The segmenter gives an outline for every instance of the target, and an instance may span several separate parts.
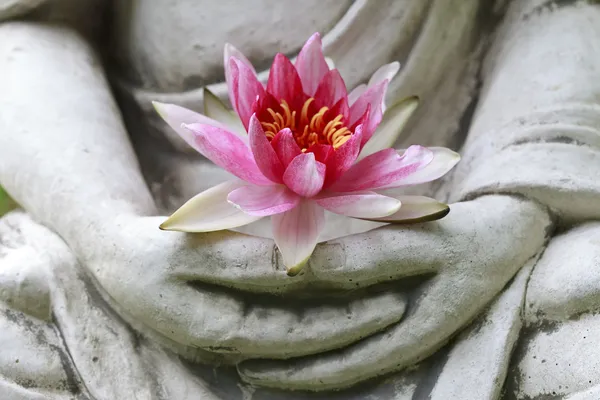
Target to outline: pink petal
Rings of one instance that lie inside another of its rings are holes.
[[[224,47],[224,62],[226,78],[227,80],[227,75],[230,73],[229,68],[229,60],[233,57],[245,64],[256,76],[256,71],[251,62],[246,58],[244,54],[232,45],[230,43],[226,43]]]
[[[229,81],[230,99],[233,106],[243,123],[247,130],[250,117],[253,112],[253,105],[257,99],[264,96],[264,87],[258,80],[255,74],[245,63],[234,57],[229,59],[229,69],[230,71],[228,81]]]
[[[208,189],[192,198],[176,211],[164,222],[160,225],[160,229],[187,232],[207,232],[234,228],[252,223],[260,219],[260,216],[253,216],[246,214],[227,202],[227,197],[230,192],[247,183],[240,181],[228,181]]]
[[[400,68],[400,63],[396,61],[382,66],[373,74],[368,83],[368,87],[375,86],[385,81],[391,82],[399,70]],[[385,97],[387,90],[387,84],[382,97],[382,113],[385,113],[386,109],[385,102]]]
[[[256,71],[251,63],[244,55],[244,54],[232,45],[227,42],[224,47],[224,59],[225,79],[227,84],[229,96],[231,102],[233,107],[235,108],[234,102],[233,83],[234,79],[233,78],[230,61],[232,57],[235,58],[246,65],[251,72],[256,76]]]
[[[297,156],[302,153],[300,148],[294,138],[292,132],[289,128],[285,128],[278,133],[271,141],[271,145],[277,154],[285,169],[293,159]]]
[[[288,166],[283,176],[284,183],[293,191],[303,197],[311,197],[317,194],[322,189],[324,181],[326,168],[325,164],[316,161],[314,153],[302,153],[293,159]]]
[[[367,142],[371,137],[377,126],[381,121],[383,115],[382,110],[383,98],[389,82],[386,80],[372,87],[369,87],[352,105],[350,109],[349,125],[351,126],[363,116],[369,106],[370,110],[368,120],[363,124],[364,128],[363,137],[363,144]]]
[[[324,186],[326,187],[332,184],[342,176],[354,163],[360,152],[362,140],[362,125],[359,125],[350,139],[336,150],[331,152],[326,163],[327,167],[326,174],[326,178]]]
[[[295,65],[302,83],[304,91],[308,96],[313,96],[319,84],[325,75],[330,70],[323,54],[321,39],[319,34],[315,32],[308,40],[301,50],[297,57]]]
[[[366,219],[378,222],[401,223],[417,223],[431,221],[443,218],[450,212],[449,206],[427,197],[421,196],[415,196],[402,195],[394,197],[403,203],[398,211],[387,216],[376,218],[367,217],[361,219]]]
[[[297,206],[301,198],[283,185],[261,186],[249,185],[234,190],[228,195],[227,200],[245,213],[254,216],[269,216],[287,211]]]
[[[393,147],[400,134],[419,104],[419,99],[415,96],[411,96],[400,101],[387,110],[381,123],[377,128],[372,137],[365,145],[361,151],[358,160],[383,149]]]
[[[332,106],[330,105],[326,105],[331,108],[326,112],[327,118],[333,119],[339,115],[343,115],[345,122],[349,115],[349,107],[347,102],[347,98],[344,96]]]
[[[366,157],[351,167],[331,188],[332,191],[341,192],[347,192],[363,190],[368,190],[386,187],[392,183],[397,182],[429,164],[433,159],[433,152],[425,147],[419,146],[410,146],[401,157],[394,149],[385,149]]]
[[[251,116],[249,127],[249,142],[256,164],[263,174],[272,181],[281,184],[284,168],[277,155],[266,136],[262,127],[255,114]]]
[[[348,104],[353,105],[358,99],[367,89],[367,85],[365,84],[361,84],[357,86],[348,94]]]
[[[194,135],[188,130],[182,127],[182,124],[194,124],[194,123],[210,125],[225,129],[224,125],[218,121],[188,109],[176,105],[157,102],[153,101],[152,103],[156,111],[169,126],[178,133],[181,138],[192,147],[197,150],[198,150],[194,140]]]
[[[330,107],[335,104],[341,99],[347,97],[347,92],[345,84],[338,70],[335,69],[328,71],[321,81],[314,95],[316,102],[319,107],[325,106]]]
[[[299,205],[290,211],[272,216],[272,223],[274,240],[281,254],[289,275],[293,276],[298,274],[306,263],[316,246],[319,234],[322,230],[325,224],[324,209],[312,201],[308,200],[304,200],[299,203]]]
[[[334,148],[330,145],[320,144],[316,144],[309,147],[306,151],[308,153],[314,153],[316,161],[323,163],[328,165],[329,159],[334,153]]]
[[[247,144],[248,139],[247,132],[237,114],[226,106],[216,95],[206,88],[204,88],[203,93],[204,114],[209,117],[221,123],[223,127],[236,134]]]
[[[428,150],[432,152],[433,159],[427,164],[423,166],[411,174],[380,188],[384,189],[402,186],[419,184],[435,180],[443,176],[455,166],[460,160],[460,155],[452,150],[442,147],[429,147]]]
[[[368,106],[373,110],[381,106],[382,97],[387,85],[387,80],[372,87],[370,87],[354,102],[350,108],[350,120],[349,125],[352,125],[361,117]]]
[[[290,105],[304,102],[304,94],[301,82],[295,67],[285,55],[278,53],[275,57],[268,76],[267,91],[273,95],[278,101],[286,100]]]
[[[217,165],[245,181],[260,185],[269,185],[273,183],[264,176],[257,166],[251,151],[238,136],[224,129],[204,124],[190,124],[183,127],[187,129],[194,135],[194,148],[207,158]]]
[[[398,211],[401,206],[401,202],[395,198],[382,195],[372,192],[356,192],[345,194],[338,194],[327,197],[320,198],[315,200],[320,206],[334,213],[356,218],[364,218],[368,219],[385,217]]]

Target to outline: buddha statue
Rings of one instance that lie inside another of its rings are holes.
[[[239,2],[190,1],[0,0],[0,184],[21,207],[0,218],[0,399],[200,399],[213,400],[344,399],[600,399],[600,320],[596,312],[600,301],[600,137],[600,7],[593,1],[368,0],[281,2],[258,0]],[[262,235],[227,231],[191,234],[158,230],[165,217],[197,193],[229,177],[186,145],[154,112],[151,101],[173,103],[201,112],[205,87],[226,102],[222,50],[228,41],[244,52],[266,79],[269,62],[278,51],[293,58],[313,31],[322,33],[325,55],[338,67],[349,89],[366,82],[379,65],[398,60],[403,66],[386,93],[388,103],[416,94],[422,103],[395,145],[400,149],[412,144],[455,148],[463,159],[442,181],[411,187],[407,193],[428,195],[449,203],[451,212],[441,220],[413,225],[387,225],[369,230],[354,226],[318,245],[303,272],[290,278],[271,239]]]

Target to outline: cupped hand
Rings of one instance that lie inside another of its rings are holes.
[[[452,205],[452,211],[445,219],[407,228],[390,226],[364,234],[343,238],[336,242],[343,250],[343,263],[332,263],[325,252],[316,252],[311,263],[311,271],[316,280],[347,286],[353,282],[374,283],[378,281],[396,281],[399,287],[403,278],[416,275],[432,276],[422,284],[413,288],[406,315],[403,320],[379,333],[339,350],[307,357],[282,361],[266,360],[252,360],[241,363],[238,368],[243,379],[253,384],[299,390],[319,390],[343,388],[372,377],[398,370],[422,360],[437,350],[453,335],[473,319],[500,291],[526,262],[540,251],[546,239],[546,231],[552,224],[545,209],[534,202],[508,196],[487,196],[471,201]]]

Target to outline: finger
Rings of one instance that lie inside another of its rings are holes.
[[[289,390],[328,390],[345,388],[363,380],[395,371],[416,363],[420,361],[440,348],[451,335],[477,315],[495,293],[472,286],[465,287],[446,281],[445,277],[439,276],[426,285],[424,295],[401,323],[340,351],[298,359],[282,361],[264,360],[252,360],[241,363],[238,368],[243,379],[252,384],[263,386],[285,388]]]
[[[421,360],[441,347],[450,336],[474,318],[524,264],[542,248],[545,238],[545,230],[551,223],[542,209],[530,202],[497,196],[488,199],[487,206],[495,205],[493,214],[484,222],[486,230],[474,230],[476,237],[462,242],[463,248],[456,249],[461,256],[460,262],[444,270],[424,285],[404,320],[386,331],[375,335],[345,349],[299,360],[281,361],[246,361],[239,366],[240,373],[245,380],[254,384],[300,390],[320,390],[342,388],[363,380],[403,368]],[[500,206],[512,207],[509,214],[504,213]],[[482,204],[473,202],[471,206],[476,207]]]
[[[538,259],[534,258],[521,269],[503,292],[495,298],[490,306],[466,329],[461,332],[453,342],[442,368],[430,393],[430,400],[465,400],[465,391],[469,392],[469,399],[496,399],[502,387],[510,361],[510,356],[519,337],[519,332],[522,326],[522,309],[527,286],[531,272]]]
[[[126,253],[121,256],[127,259],[131,258],[142,270],[144,265],[160,265],[161,269],[158,273],[164,275],[164,279],[194,282],[202,282],[248,292],[269,293],[285,293],[304,289],[308,283],[307,274],[304,272],[293,278],[289,277],[273,240],[227,231],[200,233],[186,233],[161,231],[157,228],[166,219],[162,217],[150,217],[148,218],[137,218],[131,223],[117,224],[117,228],[124,226],[128,226],[127,237],[133,237],[142,248],[122,248]],[[96,272],[111,280],[111,266]]]
[[[310,268],[315,280],[328,287],[350,287],[357,282],[362,286],[437,271],[444,266],[453,265],[466,257],[470,257],[478,246],[490,246],[498,240],[498,235],[509,235],[512,230],[527,229],[522,221],[528,221],[537,226],[548,226],[549,222],[545,210],[526,201],[508,196],[485,196],[474,200],[450,205],[450,213],[441,220],[409,226],[398,226],[390,225],[362,234],[345,237],[317,248],[311,260]],[[544,238],[545,234],[543,230],[539,237]]]
[[[420,225],[413,228],[384,228],[318,245],[305,270],[295,277],[288,277],[280,254],[272,239],[244,235],[229,231],[189,234],[174,232],[159,232],[161,245],[154,255],[146,249],[143,257],[154,264],[156,257],[165,258],[166,273],[177,279],[204,282],[245,291],[264,293],[289,293],[305,289],[308,285],[325,289],[354,289],[421,273],[435,272],[449,256],[452,246],[439,225]],[[148,218],[137,227],[135,236],[142,237],[150,231],[154,235],[165,217]]]
[[[315,353],[341,347],[381,330],[401,319],[406,305],[403,296],[392,292],[386,292],[348,301],[335,299],[289,303],[282,299],[268,298],[253,295],[248,298],[207,285],[193,287],[185,283],[145,286],[145,292],[154,294],[145,297],[145,314],[152,310],[152,317],[144,321],[146,325],[175,341],[185,345],[199,347],[212,352],[235,354],[245,358],[256,357],[285,358]],[[139,299],[139,294],[132,300]],[[145,315],[139,312],[134,315]]]
[[[494,243],[496,231],[488,228],[498,216],[507,215],[518,208],[519,200],[506,196],[486,196],[473,201],[453,204],[449,215],[442,220],[410,226],[387,226],[364,233],[345,237],[318,245],[309,261],[309,267],[298,276],[291,278],[286,275],[280,256],[271,240],[222,232],[182,236],[171,236],[173,257],[166,265],[171,265],[171,273],[181,279],[196,280],[252,292],[287,293],[303,289],[308,285],[326,288],[350,289],[422,274],[433,273],[445,265],[453,264],[466,253],[472,252],[475,238],[481,243]],[[153,222],[157,227],[162,219],[146,219],[139,231],[153,230]],[[197,260],[212,260],[199,268]],[[510,224],[515,218],[501,222],[504,226]],[[163,250],[170,247],[165,245]]]
[[[445,265],[452,263],[460,255],[454,242],[473,235],[473,229],[477,220],[485,217],[485,202],[478,200],[474,202],[457,203],[450,206],[451,211],[448,216],[441,220],[422,224],[407,226],[389,225],[362,234],[349,236],[330,242],[317,248],[310,264],[311,272],[317,281],[333,287],[349,287],[358,282],[363,286],[379,282],[394,280],[404,277],[435,272]],[[479,206],[483,209],[478,214],[473,213],[472,209]]]

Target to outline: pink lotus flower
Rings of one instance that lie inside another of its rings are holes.
[[[236,228],[270,216],[274,239],[290,275],[297,274],[313,252],[325,223],[325,210],[348,217],[391,223],[433,220],[445,216],[449,210],[448,206],[426,197],[382,194],[382,190],[423,183],[439,178],[458,162],[459,155],[447,149],[412,146],[404,151],[389,148],[417,103],[416,98],[408,98],[386,113],[386,123],[376,132],[385,112],[384,97],[389,82],[399,69],[399,63],[391,63],[379,69],[367,85],[361,85],[349,94],[337,69],[330,69],[323,54],[320,36],[315,33],[303,47],[294,64],[282,54],[277,54],[272,65],[266,87],[258,80],[255,69],[242,54],[230,45],[225,47],[225,71],[230,100],[242,124],[209,92],[205,92],[205,112],[214,115],[219,121],[172,104],[153,103],[159,114],[190,145],[207,158],[238,178],[211,188],[192,198],[161,225],[161,229],[191,232],[203,232]]]

